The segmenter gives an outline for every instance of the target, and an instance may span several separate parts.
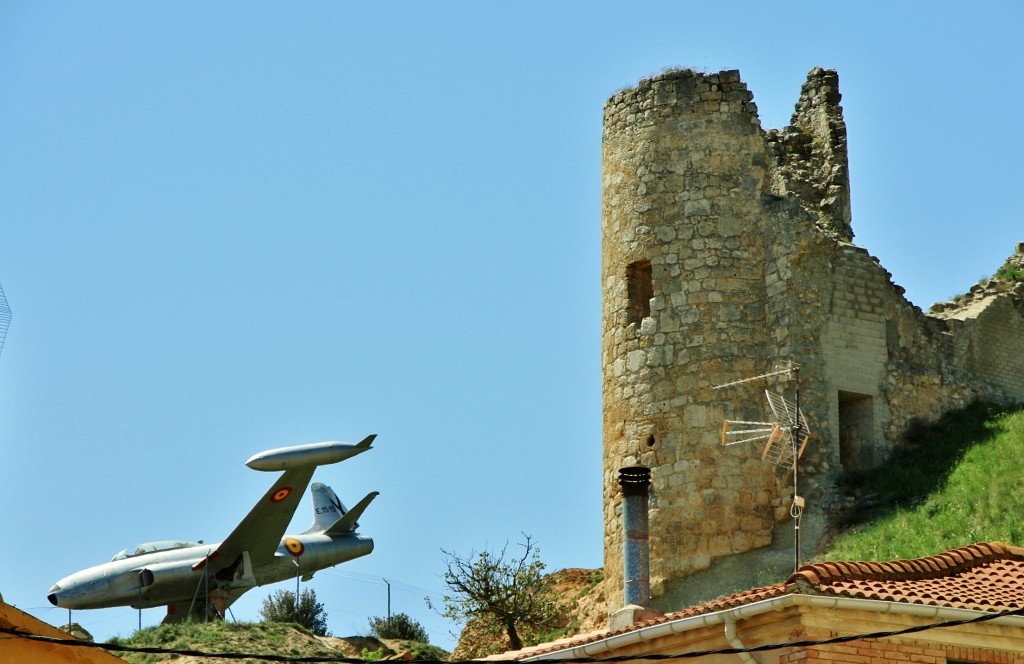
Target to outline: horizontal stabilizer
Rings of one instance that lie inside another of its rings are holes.
[[[357,520],[375,497],[379,495],[379,492],[373,491],[368,494],[352,508],[346,512],[342,518],[337,521],[325,531],[325,535],[336,535],[347,534],[355,531],[358,526]]]

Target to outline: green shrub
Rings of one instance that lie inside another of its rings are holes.
[[[317,636],[329,636],[327,629],[327,615],[323,605],[316,600],[316,595],[314,590],[307,588],[300,593],[298,603],[296,603],[295,594],[285,590],[278,590],[264,599],[259,613],[262,619],[267,622],[290,623],[298,624]]]
[[[996,272],[995,277],[997,279],[1008,282],[1024,282],[1024,270],[1013,267],[1007,264],[1002,267]]]
[[[380,639],[398,639],[409,640],[424,643],[429,643],[429,638],[425,630],[420,623],[412,619],[406,613],[398,613],[385,618],[376,616],[369,618],[370,635]]]

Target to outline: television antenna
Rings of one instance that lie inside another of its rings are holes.
[[[12,317],[12,313],[5,296],[2,287],[0,287],[0,353],[2,349],[9,325]]]
[[[795,385],[795,402],[790,402],[781,395],[768,389],[764,391],[772,419],[767,421],[724,420],[721,437],[722,445],[727,446],[750,443],[763,443],[762,459],[772,462],[776,466],[793,470],[793,501],[790,512],[794,522],[794,571],[800,568],[800,523],[806,500],[798,494],[798,462],[804,451],[811,433],[800,407],[800,393],[799,366],[789,362],[786,366],[778,368],[774,371],[713,387],[717,390],[782,376],[788,377]]]

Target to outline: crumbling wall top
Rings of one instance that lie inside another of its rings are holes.
[[[840,241],[851,242],[853,238],[846,128],[840,103],[841,97],[838,87],[838,75],[835,70],[816,67],[809,72],[792,116],[790,125],[782,129],[772,129],[766,132],[766,143],[774,164],[772,183],[774,193],[780,196],[795,195],[804,207],[818,218],[818,226]]]
[[[951,301],[935,303],[931,306],[929,313],[939,318],[948,319],[958,319],[971,316],[978,309],[980,304],[996,296],[1010,294],[1013,304],[1024,311],[1024,242],[1018,242],[1013,253],[995,273],[992,277],[983,279],[974,285],[964,294],[954,297]]]
[[[739,70],[727,70],[712,74],[701,73],[690,69],[668,69],[655,76],[641,80],[635,87],[623,89],[612,95],[606,102],[604,109],[604,125],[606,134],[634,124],[654,121],[670,113],[669,106],[699,114],[734,114],[745,122],[760,126],[752,94],[741,79]]]

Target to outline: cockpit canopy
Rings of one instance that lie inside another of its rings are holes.
[[[141,555],[155,552],[199,546],[203,542],[197,542],[170,540],[163,540],[159,541],[144,543],[139,545],[133,549],[126,549],[119,552],[112,558],[112,562]]]

